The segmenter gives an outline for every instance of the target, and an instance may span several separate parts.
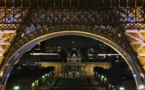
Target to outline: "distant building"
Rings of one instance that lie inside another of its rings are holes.
[[[63,49],[59,46],[49,46],[44,43],[38,43],[32,50],[24,54],[19,61],[19,63],[17,64],[24,66],[33,66],[48,67],[52,66],[54,67],[56,72],[56,76],[69,77],[80,77],[89,76],[93,76],[94,68],[97,67],[101,67],[105,69],[109,69],[111,67],[111,63],[118,63],[121,61],[123,61],[120,55],[116,53],[114,53],[113,49],[112,51],[110,50],[111,53],[105,49],[106,47],[107,49],[109,48],[102,44],[98,44],[93,47],[79,48],[68,48],[65,50],[61,50]],[[111,49],[110,47],[109,49]],[[102,49],[102,53],[101,51]]]
[[[69,77],[80,77],[93,76],[94,74],[94,68],[97,67],[101,67],[105,69],[109,69],[111,67],[111,63],[107,62],[88,62],[84,61],[86,60],[82,61],[82,57],[80,51],[75,48],[71,48],[73,49],[71,50],[67,53],[67,60],[62,62],[37,62],[37,66],[38,65],[42,67],[47,67],[54,66],[55,68],[55,72],[56,76]]]
[[[62,58],[61,51],[61,47],[57,46],[59,47],[54,47],[46,46],[44,43],[40,44],[42,43],[38,43],[32,50],[25,53],[21,58],[17,64],[24,66],[36,66],[35,62],[52,62],[61,61],[65,58],[63,56]]]
[[[52,47],[48,46],[45,47],[45,52],[60,52],[61,51],[61,47],[59,46],[55,47],[57,46]]]

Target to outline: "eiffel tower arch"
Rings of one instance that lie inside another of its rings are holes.
[[[34,47],[38,43],[48,39],[60,36],[69,35],[75,35],[82,36],[94,39],[102,42],[109,46],[120,54],[124,59],[130,68],[134,76],[137,86],[137,90],[144,90],[145,88],[144,83],[145,85],[145,35],[145,4],[145,0],[1,0],[0,3],[0,90],[4,90],[6,85],[7,80],[10,72],[14,64],[16,64],[24,53]]]

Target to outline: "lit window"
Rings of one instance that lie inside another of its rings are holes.
[[[59,55],[59,53],[30,53],[30,55]]]
[[[89,53],[88,56],[93,56],[93,54]]]

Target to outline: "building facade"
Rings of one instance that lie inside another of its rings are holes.
[[[111,63],[109,62],[87,62],[84,60],[82,58],[81,54],[79,50],[75,48],[71,48],[73,49],[67,53],[67,60],[62,62],[37,62],[36,64],[40,66],[41,67],[48,67],[52,66],[55,67],[55,74],[56,76],[60,76],[65,78],[78,77],[83,77],[92,76],[93,78],[94,72],[94,68],[97,67],[102,67],[104,69],[109,69],[111,67]]]

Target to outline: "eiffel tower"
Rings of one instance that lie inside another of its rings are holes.
[[[124,59],[130,68],[134,76],[137,86],[137,90],[145,90],[145,41],[145,0],[0,0],[0,90],[5,90],[6,83],[10,72],[14,64],[16,64],[24,53],[32,48],[38,43],[48,39],[60,36],[67,35],[74,35],[83,36],[97,40],[102,42],[111,47],[121,55]]]

